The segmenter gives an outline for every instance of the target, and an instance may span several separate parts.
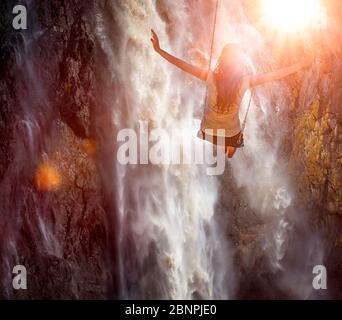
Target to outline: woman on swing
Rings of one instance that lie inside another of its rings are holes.
[[[243,147],[243,133],[241,127],[239,116],[240,107],[243,96],[247,90],[266,83],[284,78],[309,66],[312,62],[312,58],[305,58],[297,64],[271,72],[257,75],[244,75],[245,67],[241,50],[237,44],[227,44],[222,51],[216,67],[213,71],[199,68],[175,57],[160,48],[158,36],[152,29],[152,35],[151,40],[154,50],[169,62],[184,71],[206,82],[208,87],[208,103],[205,107],[200,133],[202,138],[218,146],[222,146],[228,158],[232,158],[238,148]]]

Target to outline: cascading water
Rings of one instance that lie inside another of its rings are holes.
[[[212,298],[225,299],[231,297],[234,286],[231,256],[232,251],[223,233],[223,229],[214,219],[218,188],[214,179],[204,175],[202,170],[194,165],[123,166],[117,165],[118,179],[115,188],[122,191],[117,196],[120,217],[119,256],[121,267],[122,298],[171,298],[175,299]],[[181,43],[189,40],[187,35],[179,33],[176,41],[171,41],[158,11],[167,10],[176,20],[179,30],[184,30],[189,19],[186,9],[187,3],[159,3],[159,9],[154,1],[115,1],[106,7],[117,20],[118,28],[122,33],[115,43],[111,39],[111,25],[106,24],[107,19],[103,9],[97,15],[97,32],[108,63],[108,79],[121,79],[113,92],[105,93],[111,96],[110,106],[113,111],[113,120],[118,129],[125,128],[139,129],[139,121],[148,121],[151,127],[170,130],[181,127],[186,128],[193,126],[193,112],[202,105],[203,88],[196,84],[191,90],[194,94],[189,96],[189,90],[184,79],[175,80],[169,66],[162,62],[150,48],[149,34],[151,26],[160,32],[161,40],[165,45],[171,45],[181,54],[184,50]],[[117,56],[113,52],[112,47],[116,48]]]
[[[228,298],[233,296],[235,283],[232,265],[232,249],[224,233],[225,227],[215,215],[215,205],[221,192],[213,179],[203,174],[198,166],[154,166],[138,167],[117,165],[118,177],[116,189],[121,190],[117,198],[119,205],[119,258],[121,265],[120,278],[123,298]],[[116,85],[112,93],[105,93],[113,98],[108,103],[113,110],[113,120],[116,126],[139,130],[139,121],[148,121],[153,128],[162,128],[170,131],[177,126],[193,127],[193,117],[201,112],[204,87],[197,83],[187,83],[187,76],[178,74],[152,51],[149,39],[150,27],[154,28],[160,35],[162,45],[182,57],[208,51],[211,36],[207,21],[212,21],[215,3],[152,1],[116,1],[106,6],[111,10],[110,14],[99,11],[97,15],[97,34],[107,61],[108,79],[115,79]],[[246,188],[249,204],[263,222],[264,226],[261,245],[268,259],[270,271],[281,274],[280,287],[293,289],[295,297],[309,297],[312,291],[308,266],[312,266],[312,258],[318,265],[322,260],[322,248],[313,240],[309,246],[310,262],[305,263],[306,256],[301,256],[300,250],[292,248],[292,254],[298,263],[284,272],[285,257],[294,234],[294,216],[299,214],[292,205],[294,196],[286,174],[286,165],[278,155],[279,142],[286,133],[286,127],[279,118],[288,103],[282,98],[288,89],[275,83],[266,90],[259,90],[254,94],[258,104],[254,105],[248,121],[246,151],[241,152],[231,163],[237,184]],[[264,51],[262,37],[247,21],[240,1],[223,1],[219,9],[215,55],[228,41],[239,41],[249,56],[251,68],[255,68],[252,58],[256,48],[249,45],[248,41],[253,41],[259,51]],[[108,15],[114,19],[119,36],[113,37]],[[303,274],[307,275],[305,283],[296,289],[292,288]],[[226,211],[225,222],[229,224],[230,214]],[[245,100],[241,116],[242,117],[248,104]],[[305,214],[300,220],[305,229]],[[270,91],[274,97],[270,104]],[[194,46],[198,48],[197,53],[193,51]],[[268,140],[265,133],[273,137]]]

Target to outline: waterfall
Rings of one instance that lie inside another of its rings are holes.
[[[195,165],[156,165],[124,166],[116,164],[117,178],[115,189],[119,215],[119,259],[121,266],[120,282],[122,287],[121,296],[127,299],[135,298],[182,299],[200,298],[211,299],[224,299],[232,297],[234,282],[232,260],[232,249],[224,234],[224,229],[215,220],[215,207],[219,187],[212,177],[204,175],[202,168]],[[167,46],[172,45],[180,53],[185,52],[181,44],[189,40],[189,35],[185,31],[190,18],[186,11],[187,1],[175,3],[148,1],[114,1],[102,8],[98,7],[97,18],[97,34],[101,49],[105,56],[107,75],[105,80],[113,82],[113,90],[106,93],[108,106],[112,111],[112,120],[118,130],[124,128],[139,129],[139,122],[147,121],[151,127],[167,129],[193,127],[193,115],[202,105],[203,87],[196,83],[191,87],[195,94],[190,95],[186,81],[180,77],[176,78],[167,64],[161,61],[151,48],[150,37],[150,27],[158,30],[162,43]],[[177,40],[172,41],[160,13],[164,10],[172,14],[179,29]],[[111,21],[110,16],[116,20],[116,29],[106,22]],[[114,41],[111,33],[121,31]]]
[[[124,166],[116,164],[116,199],[119,218],[118,243],[121,291],[123,298],[233,298],[237,278],[232,263],[233,250],[225,233],[226,227],[230,219],[230,212],[216,213],[217,197],[224,192],[217,180],[205,175],[199,166],[194,165]],[[208,50],[212,29],[208,22],[212,21],[214,3],[186,1],[174,3],[169,1],[116,1],[97,8],[97,35],[106,66],[102,69],[107,73],[104,79],[113,83],[111,92],[105,91],[107,107],[112,110],[112,120],[116,129],[129,128],[139,131],[140,121],[147,121],[151,127],[169,130],[179,127],[198,127],[198,122],[192,121],[202,113],[204,86],[175,70],[152,51],[149,39],[151,26],[158,32],[162,46],[169,49],[174,54],[201,64],[209,58]],[[279,118],[287,107],[286,88],[281,84],[273,84],[266,89],[255,92],[255,100],[248,120],[246,148],[230,163],[237,187],[245,187],[250,208],[254,210],[264,225],[264,233],[260,236],[261,246],[267,259],[271,273],[281,274],[280,287],[290,289],[300,277],[306,275],[307,282],[296,291],[295,296],[308,297],[312,291],[309,266],[311,262],[305,262],[306,257],[300,257],[300,250],[289,247],[294,237],[299,213],[293,206],[294,195],[286,171],[286,164],[279,155],[278,148],[282,138],[286,133],[286,126]],[[246,53],[251,69],[256,69],[252,56],[257,49],[268,59],[262,36],[249,24],[240,1],[222,1],[219,10],[214,56],[214,61],[224,44],[230,41],[239,41]],[[322,258],[322,248],[313,240],[308,246],[308,252],[316,252],[314,260],[320,263]],[[288,250],[299,262],[295,267],[284,270]],[[306,217],[303,213],[299,223],[305,228]],[[246,111],[247,97],[243,103],[241,117]],[[271,104],[269,92],[277,92]],[[224,223],[218,218],[218,214],[224,217]],[[256,46],[250,47],[251,40]],[[303,269],[297,270],[302,263]]]

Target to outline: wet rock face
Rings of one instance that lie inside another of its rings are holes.
[[[300,178],[301,183],[299,184],[301,199],[312,208],[319,208],[322,214],[342,215],[341,194],[341,186],[342,180],[340,159],[342,155],[341,134],[341,114],[339,110],[341,98],[341,65],[338,57],[342,47],[342,43],[336,40],[342,26],[340,20],[341,11],[335,1],[329,1],[328,5],[329,21],[328,29],[324,32],[324,39],[328,53],[314,67],[311,84],[305,83],[296,103],[298,107],[292,120],[293,128],[293,150],[290,161],[290,165],[293,174]]]
[[[315,36],[305,35],[307,37],[296,43],[296,48],[292,55],[290,50],[286,51],[286,57],[282,55],[282,48],[266,40],[267,48],[277,60],[289,63],[298,59],[298,52],[313,47],[318,51],[322,58],[314,63],[310,70],[288,78],[283,82],[290,88],[288,97],[289,101],[288,109],[281,115],[288,126],[288,134],[283,140],[280,150],[288,165],[288,173],[292,181],[296,197],[296,206],[300,207],[303,214],[308,212],[308,221],[303,227],[315,234],[323,235],[325,262],[331,276],[331,283],[340,282],[342,276],[339,270],[341,263],[341,234],[342,230],[341,217],[342,212],[341,199],[342,174],[341,165],[342,148],[341,139],[341,114],[340,110],[342,85],[340,56],[342,47],[341,36],[342,26],[341,22],[342,10],[341,3],[335,0],[325,1],[328,14],[328,25],[327,30],[318,31]],[[246,13],[255,27],[259,28],[258,23],[260,12],[258,12],[258,1],[243,0]],[[244,225],[244,218],[238,217],[234,220],[236,225]],[[333,294],[330,298],[340,297],[340,292],[332,290]],[[260,60],[261,68],[268,70],[269,66]],[[267,38],[268,32],[260,29]],[[241,240],[241,234],[237,233],[236,238]],[[258,238],[254,237],[253,244],[257,243]],[[243,290],[242,295],[251,293]],[[248,234],[253,238],[252,229]],[[240,249],[240,257],[245,256]],[[255,265],[256,271],[258,270],[257,261]],[[250,213],[249,218],[254,217]]]
[[[64,1],[51,1],[48,3],[42,3],[38,5],[38,14],[40,21],[42,33],[37,44],[37,50],[39,53],[39,61],[46,63],[45,67],[49,70],[54,63],[56,69],[54,74],[49,72],[55,84],[55,86],[50,89],[51,99],[56,102],[56,109],[58,109],[62,120],[69,125],[78,137],[85,138],[90,136],[90,109],[94,108],[93,94],[94,76],[93,64],[94,54],[94,44],[91,13],[93,8],[92,1],[74,1],[70,2]]]
[[[293,148],[293,153],[290,162],[290,166],[293,173],[298,173],[297,177],[300,182],[299,190],[301,199],[312,207],[320,208],[323,212],[340,215],[342,213],[341,200],[341,188],[342,178],[340,169],[341,165],[340,159],[342,155],[340,132],[340,127],[334,114],[324,108],[319,116],[320,100],[315,100],[307,111],[296,119],[294,125],[294,139],[296,142]]]
[[[20,32],[11,29],[11,12],[15,1],[1,1],[1,23],[5,26],[1,29],[0,102],[0,190],[0,257],[0,298],[13,298],[47,299],[56,298],[102,298],[106,296],[106,284],[105,251],[106,243],[102,188],[95,161],[96,143],[92,137],[91,116],[94,107],[93,76],[94,42],[91,12],[94,4],[90,1],[33,1],[28,9],[30,29]],[[16,291],[12,289],[12,268],[18,264],[25,265],[28,273],[28,291]]]
[[[339,37],[342,25],[340,17],[342,13],[340,3],[334,0],[326,2],[328,13],[328,25],[327,30],[323,30],[321,37],[323,46],[326,53],[322,54],[322,59],[315,64],[311,75],[311,81],[304,81],[303,87],[298,96],[294,95],[294,100],[298,107],[291,118],[293,134],[293,148],[289,164],[292,174],[300,181],[298,185],[300,197],[310,208],[318,208],[322,216],[329,214],[342,215],[341,195],[341,186],[342,180],[340,159],[342,155],[341,132],[341,114],[339,110],[341,98],[341,67],[339,56],[342,48],[342,44]]]

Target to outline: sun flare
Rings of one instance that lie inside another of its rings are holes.
[[[39,166],[36,173],[35,181],[37,189],[41,191],[53,191],[58,189],[61,184],[61,177],[57,169],[53,166],[49,164],[45,163]]]
[[[320,0],[263,0],[263,10],[265,22],[272,25],[285,32],[289,32],[300,31],[308,27],[321,28],[325,23],[325,10]]]

